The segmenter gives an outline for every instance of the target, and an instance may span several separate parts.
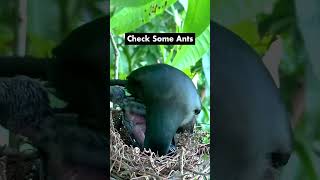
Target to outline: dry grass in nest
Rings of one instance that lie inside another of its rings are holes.
[[[176,153],[170,156],[168,155],[160,157],[153,152],[144,150],[142,153],[139,148],[126,145],[122,137],[121,131],[119,131],[114,126],[113,120],[118,118],[120,113],[111,113],[110,136],[111,140],[110,145],[110,158],[111,164],[110,169],[111,177],[115,179],[195,179],[209,179],[210,168],[209,145],[201,143],[201,139],[207,134],[204,132],[196,132],[192,135],[188,134],[177,134],[177,149]],[[112,118],[112,114],[115,116]]]

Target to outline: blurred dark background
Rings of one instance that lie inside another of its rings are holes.
[[[25,54],[37,57],[46,57],[50,55],[50,51],[54,47],[72,30],[80,25],[103,15],[107,14],[107,1],[103,0],[50,0],[46,1],[28,0],[2,0],[0,3],[0,53],[2,56],[7,55],[15,55],[17,50],[18,36],[19,30],[26,30],[20,33],[26,33],[27,35],[26,49]],[[21,24],[20,20],[26,22],[26,29]]]
[[[320,87],[320,76],[319,72],[320,66],[319,56],[320,49],[319,41],[320,23],[320,2],[316,0],[267,0],[257,1],[227,0],[225,1],[213,1],[211,4],[211,18],[223,25],[227,27],[240,36],[256,50],[261,56],[266,65],[273,65],[274,77],[280,85],[280,90],[288,110],[291,114],[291,123],[294,130],[294,152],[288,164],[284,169],[281,180],[315,180],[320,179]]]
[[[46,58],[51,57],[51,50],[56,46],[74,29],[85,23],[107,14],[107,7],[108,2],[104,0],[49,0],[45,1],[29,0],[0,0],[0,57],[10,56],[13,57],[33,56],[31,57]],[[19,144],[19,138],[12,134],[9,137],[9,132],[0,126],[0,145],[10,144],[10,147],[21,149],[21,151],[31,149],[30,145],[24,144]],[[23,175],[24,168],[32,165],[18,163],[7,167],[8,179],[17,179],[28,178]],[[49,94],[51,101],[53,107],[57,107],[64,106],[64,103],[50,94]],[[2,157],[1,159],[1,168],[3,171]],[[1,179],[5,177],[0,177]]]

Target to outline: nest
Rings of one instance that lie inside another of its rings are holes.
[[[196,179],[209,179],[210,171],[210,162],[209,151],[210,145],[202,143],[202,138],[209,133],[198,131],[191,135],[186,133],[182,134],[177,134],[177,144],[176,153],[169,155],[159,156],[153,152],[144,149],[143,151],[136,147],[126,144],[126,133],[119,128],[119,120],[122,114],[117,111],[111,111],[110,132],[110,171],[112,179]]]
[[[26,159],[22,157],[14,156],[15,155],[11,156],[4,156],[0,157],[0,180],[29,180],[38,179],[39,177],[38,166],[40,162],[39,159]]]

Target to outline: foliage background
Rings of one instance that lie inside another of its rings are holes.
[[[263,0],[259,1],[251,0],[225,0],[223,1],[213,1],[211,5],[212,12],[211,16],[214,20],[227,27],[243,38],[248,43],[262,56],[266,53],[270,46],[270,44],[280,37],[283,42],[283,56],[281,57],[280,72],[280,89],[288,109],[292,115],[292,119],[299,113],[296,111],[302,110],[303,114],[297,117],[296,122],[292,122],[294,129],[294,152],[283,172],[280,179],[287,180],[315,180],[320,179],[320,93],[319,87],[320,83],[319,69],[320,67],[319,57],[320,7],[320,2],[316,0]],[[296,97],[302,93],[303,99],[297,101]],[[303,105],[298,110],[293,107]]]
[[[45,1],[29,0],[27,2],[27,48],[26,55],[31,55],[37,57],[45,57],[49,56],[53,47],[54,47],[72,30],[80,25],[85,23],[95,18],[107,14],[107,2],[104,0],[70,0],[66,1],[62,0],[49,0]],[[14,55],[15,34],[17,26],[17,13],[18,1],[15,0],[11,1],[0,1],[0,55]]]
[[[36,57],[50,57],[52,48],[59,44],[73,29],[96,18],[107,14],[107,6],[108,2],[104,0],[48,0],[44,1],[32,0],[27,0],[25,8],[27,12],[26,16],[27,24],[26,34],[27,34],[25,55]],[[17,56],[17,42],[18,20],[18,6],[21,1],[17,0],[0,0],[0,56]],[[9,139],[8,131],[0,126],[0,145],[8,143]],[[53,96],[50,96],[54,107],[63,105],[63,103]]]
[[[111,0],[111,12],[110,29],[116,43],[116,47],[120,53],[119,65],[115,63],[115,57],[114,46],[110,42],[110,78],[115,77],[115,69],[119,68],[119,79],[125,79],[130,72],[142,66],[158,63],[164,63],[169,64],[185,72],[194,82],[197,86],[202,99],[202,110],[197,121],[199,128],[209,132],[210,120],[210,55],[209,51],[210,45],[210,0],[199,1],[195,0],[140,0],[136,1],[124,0]],[[193,46],[174,45],[134,46],[124,45],[124,32],[196,32],[196,44]]]

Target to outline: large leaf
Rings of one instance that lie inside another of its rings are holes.
[[[207,26],[207,27],[200,36],[196,38],[196,40],[195,45],[183,45],[178,51],[171,64],[172,65],[177,68],[185,72],[189,70],[186,69],[190,69],[190,66],[194,65],[210,48],[210,25]]]
[[[208,0],[200,0],[202,1],[196,0],[189,0],[188,3],[188,7],[185,23],[184,21],[183,32],[197,33],[196,34],[196,36],[199,36],[205,29],[209,24],[210,22],[210,1]]]
[[[178,0],[153,0],[151,2],[141,6],[133,7],[126,7],[117,12],[112,16],[110,24],[111,31],[115,34],[121,34],[132,31],[133,30],[147,23],[153,18],[158,15],[164,12],[167,7],[168,7],[177,1]]]

